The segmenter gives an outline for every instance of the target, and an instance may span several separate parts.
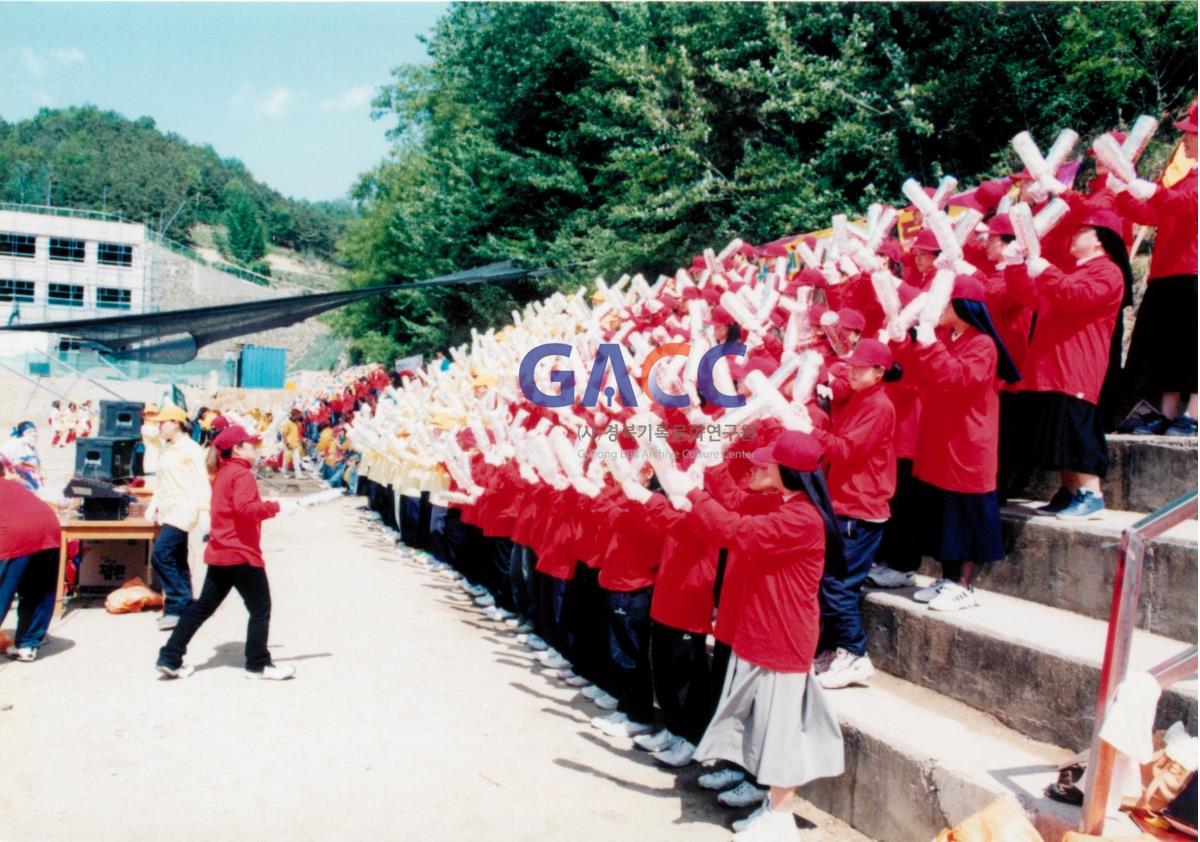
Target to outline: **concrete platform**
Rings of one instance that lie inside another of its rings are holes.
[[[1107,504],[1114,509],[1148,512],[1154,511],[1197,486],[1197,439],[1160,436],[1111,435],[1107,437],[1110,467],[1103,489]],[[1058,473],[1038,471],[1020,494],[1014,495],[1036,499],[1049,499],[1059,487]]]
[[[943,828],[951,828],[1005,793],[1018,798],[1045,839],[1057,839],[1077,826],[1079,809],[1054,802],[1042,796],[1042,789],[1057,778],[1057,767],[1074,752],[1024,737],[986,714],[929,690],[879,673],[868,687],[828,691],[842,725],[846,751],[846,771],[840,778],[817,781],[801,790],[803,798],[873,838],[893,842],[927,842]]]
[[[1122,530],[1143,516],[1132,512],[1107,511],[1102,520],[1074,524],[1047,517],[1033,517],[1031,508],[1015,505],[1002,509],[1002,525],[1008,558],[980,573],[976,582],[980,588],[1077,612],[1089,617],[1106,620],[1109,615],[1118,544]],[[1151,543],[1145,558],[1138,622],[1140,628],[1180,640],[1196,640],[1197,630],[1197,522],[1188,520]],[[928,559],[920,572],[940,576],[940,567]]]
[[[980,589],[978,607],[953,613],[934,612],[911,599],[912,589],[868,591],[862,608],[872,661],[878,669],[995,715],[1004,724],[1029,737],[1078,750],[1086,748],[1090,739],[1107,622]],[[1196,734],[1196,682],[1185,682],[1164,693],[1158,706],[1161,728],[1181,719]],[[1148,669],[1190,645],[1139,630],[1134,636],[1131,669]]]

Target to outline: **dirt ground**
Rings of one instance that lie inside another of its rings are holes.
[[[263,540],[273,592],[271,651],[276,662],[297,667],[297,679],[277,684],[243,678],[244,607],[232,596],[194,639],[187,660],[197,668],[193,677],[171,682],[154,671],[157,648],[165,641],[152,613],[112,616],[97,605],[73,608],[53,625],[42,655],[31,665],[0,659],[0,840],[314,839],[493,840],[728,840],[730,821],[747,811],[726,811],[696,785],[697,766],[675,774],[658,768],[628,742],[606,737],[587,723],[598,710],[531,662],[508,629],[483,620],[456,586],[418,561],[404,557],[352,498],[346,498],[267,522]],[[865,839],[806,803],[798,812],[801,842]],[[192,559],[198,587],[203,567]],[[3,625],[11,634],[16,612]]]

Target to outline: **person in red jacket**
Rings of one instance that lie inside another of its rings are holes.
[[[1022,457],[1033,465],[1061,472],[1061,486],[1050,502],[1037,513],[1075,520],[1095,518],[1105,508],[1100,483],[1108,468],[1107,446],[1098,406],[1109,361],[1112,335],[1127,287],[1132,286],[1132,273],[1122,237],[1120,217],[1109,211],[1092,211],[1074,233],[1069,246],[1077,267],[1069,274],[1040,258],[1006,268],[1005,277],[1009,290],[1039,314],[1025,363],[1018,411]]]
[[[829,489],[844,549],[844,564],[834,568],[827,567],[820,584],[821,625],[816,672],[821,686],[829,690],[867,681],[875,673],[866,649],[867,638],[859,616],[860,591],[875,559],[889,513],[888,502],[896,488],[896,460],[893,445],[896,413],[882,382],[894,368],[891,349],[877,340],[868,338],[860,341],[846,361],[852,393],[846,401],[832,405],[832,430],[814,430],[812,436],[822,445],[829,463]]]
[[[738,763],[770,790],[760,810],[735,830],[751,831],[755,839],[795,839],[793,811],[796,788],[814,779],[839,775],[845,767],[841,731],[817,681],[810,680],[818,633],[818,589],[825,562],[827,532],[836,528],[820,474],[822,447],[812,436],[788,430],[771,445],[756,450],[750,458],[756,467],[749,483],[750,496],[766,495],[771,511],[746,516],[702,490],[690,492],[692,526],[740,557],[730,566],[728,589],[737,593],[737,622],[733,633],[731,657],[718,707],[694,755],[699,760],[722,760]]]
[[[999,408],[997,378],[1012,383],[1021,378],[988,315],[982,282],[972,276],[956,276],[950,302],[940,318],[936,332],[925,326],[918,328],[915,343],[905,347],[901,365],[923,387],[921,417],[913,468],[921,501],[923,523],[913,524],[927,540],[926,553],[942,564],[943,575],[929,587],[916,591],[914,600],[928,603],[932,610],[955,611],[977,604],[971,583],[977,566],[1004,558],[996,490]]]
[[[27,488],[19,478],[7,475],[0,461],[0,510],[5,514],[0,520],[0,624],[4,621],[14,597],[18,598],[18,620],[14,643],[7,654],[14,660],[28,662],[35,660],[48,631],[54,608],[57,565],[61,534],[58,518],[54,510]]]
[[[278,680],[293,678],[295,672],[292,666],[281,667],[273,664],[267,646],[271,605],[270,593],[261,548],[261,523],[281,512],[281,501],[263,501],[259,494],[253,468],[259,437],[250,434],[240,426],[234,424],[220,433],[213,442],[209,457],[219,459],[212,494],[210,537],[205,550],[206,576],[199,599],[189,604],[166,644],[161,648],[156,665],[159,672],[169,678],[182,678],[191,675],[195,668],[182,662],[187,645],[204,622],[212,615],[232,589],[237,589],[249,613],[245,651],[245,677]]]
[[[1198,213],[1197,168],[1194,164],[1184,178],[1169,188],[1149,185],[1150,198],[1138,201],[1117,182],[1116,211],[1134,222],[1158,227],[1146,290],[1139,307],[1125,367],[1128,388],[1136,395],[1160,402],[1162,421],[1137,428],[1136,433],[1197,436],[1197,323],[1194,317],[1197,307],[1197,235]],[[1194,162],[1197,157],[1197,105],[1194,100],[1186,118],[1173,124],[1181,132],[1184,151]]]

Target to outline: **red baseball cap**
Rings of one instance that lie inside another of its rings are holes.
[[[1174,122],[1173,126],[1182,132],[1191,133],[1197,133],[1198,118],[1197,101],[1194,99],[1185,118]]]
[[[779,363],[767,354],[758,354],[751,357],[743,364],[734,364],[730,366],[732,377],[741,382],[750,372],[759,371],[768,377],[775,372],[778,367]]]
[[[861,333],[865,327],[865,318],[862,313],[857,310],[850,308],[841,308],[837,313],[839,326],[848,330],[857,331]]]
[[[820,467],[824,454],[823,447],[812,435],[797,431],[784,431],[772,444],[756,449],[748,459],[754,464],[761,466],[777,464],[795,471],[808,472],[816,470]]]
[[[220,432],[213,441],[213,446],[220,450],[228,450],[245,442],[260,443],[261,436],[249,434],[241,425],[231,425]]]
[[[219,415],[211,421],[210,428],[211,430],[219,432],[227,428],[230,424],[229,419],[223,415]]]
[[[908,306],[923,290],[913,285],[906,283],[901,283],[897,288],[897,292],[902,307]]]
[[[1089,212],[1087,216],[1080,222],[1080,227],[1105,228],[1119,235],[1121,234],[1123,226],[1120,217],[1115,213],[1111,211],[1102,209],[1096,209]]]
[[[1008,214],[996,214],[988,223],[988,234],[1002,236],[1015,236],[1015,231],[1012,224],[1011,219]]]
[[[880,255],[894,262],[902,262],[904,257],[903,249],[899,241],[893,238],[888,238],[879,247],[878,252]]]
[[[1010,177],[1013,182],[1028,181],[1032,181],[1033,177],[1026,167],[1018,172],[1011,175]]]
[[[976,210],[986,215],[993,212],[1010,189],[1012,181],[1006,178],[985,181],[973,190],[951,198],[948,204],[952,206],[964,207]]]
[[[957,299],[984,302],[986,298],[984,286],[980,280],[970,275],[957,275],[955,279],[951,299]]]
[[[795,279],[795,283],[799,286],[811,286],[820,288],[824,288],[827,284],[827,280],[825,276],[820,270],[813,268],[807,268],[798,274]]]
[[[865,338],[860,340],[848,358],[843,361],[849,366],[866,366],[890,368],[893,362],[893,354],[887,345],[875,339]]]
[[[813,304],[809,310],[809,324],[814,327],[819,327],[821,318],[827,311],[827,308],[819,304]]]
[[[718,325],[733,325],[735,321],[727,309],[720,305],[712,307],[711,318],[712,323]]]
[[[927,228],[923,228],[918,234],[912,246],[912,250],[918,250],[930,252],[941,252],[941,247],[932,231]]]

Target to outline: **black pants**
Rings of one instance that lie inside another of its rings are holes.
[[[582,561],[577,561],[574,578],[568,582],[562,612],[562,622],[566,626],[567,650],[559,650],[572,663],[573,671],[598,685],[607,692],[611,692],[613,678],[608,643],[608,604],[605,592],[600,587],[598,582],[599,570],[587,567]]]
[[[918,503],[917,482],[913,476],[913,466],[912,459],[897,459],[897,478],[896,491],[890,502],[890,518],[884,528],[882,540],[877,556],[878,562],[885,563],[893,569],[904,572],[914,572],[921,566],[922,558],[920,535],[921,511]]]
[[[269,584],[264,568],[243,564],[228,566],[208,566],[199,599],[188,605],[167,642],[160,650],[158,663],[175,669],[181,665],[188,643],[203,624],[217,609],[232,589],[237,589],[249,613],[245,648],[246,670],[252,672],[260,672],[272,663],[267,647],[271,606]]]
[[[698,743],[706,728],[711,717],[710,669],[705,635],[690,633],[652,621],[650,651],[654,692],[663,714],[664,726],[674,734],[685,738],[694,745]]]
[[[608,616],[609,671],[612,678],[611,693],[619,700],[618,710],[635,722],[652,724],[654,720],[653,687],[649,654],[651,621],[649,611],[652,594],[652,587],[631,591],[604,591],[607,602]]]

